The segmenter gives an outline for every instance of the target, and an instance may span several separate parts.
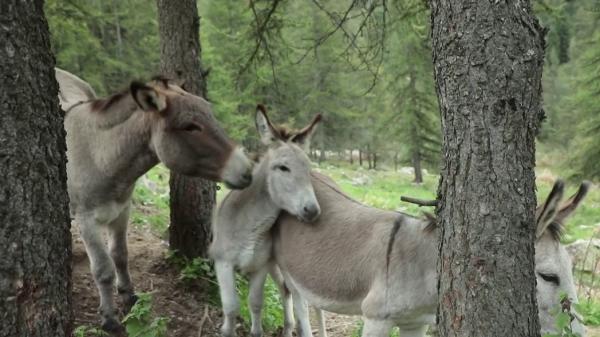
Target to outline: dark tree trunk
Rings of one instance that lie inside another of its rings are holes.
[[[326,158],[325,150],[324,146],[321,146],[320,149],[318,161],[318,164],[320,164],[327,159]]]
[[[437,1],[431,0],[433,57],[436,85],[442,121],[444,162],[438,193],[441,202],[437,210],[440,232],[438,272],[438,323],[440,336],[480,337],[491,336],[539,336],[534,269],[535,149],[535,136],[541,120],[541,79],[544,55],[544,32],[533,15],[529,1]]]
[[[373,160],[373,169],[377,169],[377,154],[375,151],[372,156]]]
[[[354,150],[350,149],[350,153],[349,160],[350,165],[353,165],[354,161],[353,160],[353,151]]]
[[[362,168],[363,164],[363,153],[361,149],[359,149],[359,166],[361,166]]]
[[[412,162],[414,170],[414,176],[415,174],[414,182],[419,184],[423,182],[422,170],[421,165],[421,156],[419,152],[417,151],[413,151],[412,158]]]
[[[398,156],[399,156],[398,152],[395,152],[393,159],[394,163],[394,171],[397,171],[398,169]]]
[[[0,260],[0,336],[39,337],[66,337],[71,335],[72,314],[71,309],[71,240],[66,179],[66,150],[63,114],[58,105],[58,87],[54,73],[55,61],[51,53],[48,26],[44,17],[42,0],[2,2],[0,15],[0,173]]]
[[[162,0],[157,0],[160,39],[161,59],[161,73],[168,77],[183,80],[185,89],[190,92],[200,96],[206,97],[206,84],[200,63],[199,18],[195,0],[182,0],[178,1]],[[211,239],[211,213],[216,201],[216,187],[215,183],[202,179],[189,177],[171,171],[170,184],[170,200],[171,222],[169,230],[169,237],[170,247],[189,257],[206,256],[207,249]]]

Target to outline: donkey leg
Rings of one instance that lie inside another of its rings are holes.
[[[264,293],[264,287],[268,270],[266,267],[254,273],[250,274],[249,287],[249,302],[251,318],[251,337],[262,337],[263,333],[262,324],[262,313]]]
[[[394,325],[394,323],[388,320],[372,319],[367,318],[363,316],[364,323],[362,337],[388,337]],[[402,333],[401,337],[406,337],[404,333]]]
[[[102,318],[101,325],[103,330],[111,332],[117,332],[122,331],[122,327],[119,322],[118,315],[113,298],[114,289],[115,271],[114,265],[108,253],[102,238],[101,227],[91,218],[82,218],[77,221],[80,225],[80,232],[86,248],[90,263],[92,274],[100,295],[100,301],[99,312]]]
[[[292,303],[292,299],[290,291],[286,286],[285,281],[281,272],[279,268],[276,264],[270,264],[270,274],[273,280],[279,289],[280,295],[281,296],[284,313],[284,325],[282,335],[282,337],[292,337],[292,335],[295,323],[294,319]]]
[[[296,317],[297,325],[297,335],[300,337],[313,337],[312,330],[310,323],[308,307],[307,303],[297,290],[291,287],[294,311]]]
[[[138,299],[134,292],[134,288],[130,276],[128,268],[127,228],[129,215],[129,205],[119,215],[109,226],[109,249],[111,257],[115,265],[117,280],[117,290],[122,300],[124,307],[124,313],[127,314]]]
[[[423,325],[421,326],[413,326],[405,328],[405,327],[400,326],[400,335],[403,337],[424,337],[426,333],[427,329],[427,325]]]
[[[316,316],[317,314],[317,319],[319,327],[319,337],[327,337],[326,325],[325,322],[324,311],[320,309],[316,308],[315,307]]]
[[[235,336],[235,321],[239,311],[239,302],[236,291],[235,284],[235,274],[233,265],[228,262],[215,260],[215,268],[220,290],[220,294],[223,311],[223,317],[224,321],[220,331],[224,337],[231,337]]]

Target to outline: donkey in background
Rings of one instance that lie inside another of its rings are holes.
[[[275,259],[284,276],[286,286],[291,290],[294,301],[306,301],[317,308],[342,314],[362,315],[364,321],[363,336],[374,337],[387,337],[394,326],[399,326],[402,337],[424,337],[427,325],[435,323],[437,292],[437,248],[434,228],[435,224],[399,213],[381,210],[363,205],[346,195],[327,177],[313,173],[312,183],[322,211],[321,216],[313,223],[304,225],[291,215],[284,213],[278,220],[273,232]],[[586,194],[589,187],[587,183],[582,184],[577,194],[559,208],[565,185],[559,181],[555,185],[547,200],[537,211],[537,234],[535,262],[537,285],[537,300],[542,334],[555,331],[553,311],[560,306],[559,293],[565,292],[573,303],[577,302],[570,258],[559,239],[562,223],[577,207]],[[572,330],[584,336],[585,330],[579,319],[572,321]],[[296,314],[299,321],[308,321],[305,311]],[[300,336],[312,336],[311,330],[302,330]],[[577,318],[577,313],[571,308],[571,314]]]
[[[283,336],[291,337],[294,323],[289,293],[283,284],[282,276],[272,260],[271,227],[283,209],[299,219],[302,223],[314,221],[320,215],[320,208],[314,193],[310,176],[310,162],[305,152],[309,147],[310,138],[322,116],[317,115],[310,124],[290,137],[287,130],[273,126],[267,116],[265,108],[259,104],[256,116],[256,126],[262,142],[269,148],[254,169],[252,184],[244,190],[230,192],[225,198],[214,214],[213,229],[214,237],[208,254],[215,260],[215,267],[220,289],[220,294],[224,315],[224,323],[221,330],[224,337],[234,337],[235,320],[240,309],[235,287],[235,269],[249,276],[249,301],[252,325],[250,334],[254,337],[262,337],[261,311],[263,302],[263,287],[268,273],[279,287],[284,306],[284,327]]]
[[[243,188],[251,184],[251,163],[240,148],[236,147],[227,137],[213,116],[209,103],[200,97],[188,93],[178,86],[164,79],[155,80],[148,83],[131,82],[130,89],[99,100],[88,83],[65,71],[56,68],[56,76],[60,87],[59,98],[62,107],[66,112],[64,126],[67,133],[67,174],[71,213],[78,224],[90,261],[93,277],[100,294],[100,312],[102,328],[110,332],[122,331],[113,297],[116,270],[117,289],[127,312],[137,299],[128,270],[126,234],[130,208],[130,201],[136,180],[159,162],[163,162],[168,168],[183,174],[224,182],[232,188]],[[105,245],[101,232],[106,229],[109,234],[109,250]]]

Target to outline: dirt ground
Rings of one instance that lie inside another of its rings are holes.
[[[200,282],[192,288],[178,280],[179,272],[165,261],[165,256],[167,249],[166,244],[152,234],[130,227],[128,238],[130,272],[137,292],[153,292],[153,309],[155,317],[162,316],[170,318],[168,326],[168,337],[219,336],[219,327],[222,321],[220,309],[207,304],[205,286]],[[75,316],[75,327],[86,325],[94,327],[99,326],[99,317],[96,311],[100,300],[89,269],[89,264],[83,243],[79,236],[76,224],[73,228],[73,301]],[[327,313],[327,329],[331,337],[342,336],[350,336],[357,323],[357,318],[338,315]],[[243,336],[247,334],[240,325],[238,335]],[[119,304],[119,299],[115,295],[115,299]]]

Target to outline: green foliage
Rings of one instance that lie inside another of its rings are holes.
[[[555,319],[555,325],[558,332],[556,333],[546,334],[542,337],[582,337],[577,333],[572,332],[571,322],[576,319],[571,313],[571,304],[567,294],[561,292],[560,297],[560,304],[558,308],[556,308]]]
[[[263,327],[267,331],[274,331],[278,328],[283,326],[283,316],[281,300],[278,288],[269,276],[265,284],[264,292],[263,315],[262,319]],[[250,314],[248,298],[249,292],[249,284],[247,278],[238,274],[236,277],[236,288],[240,301],[240,315],[245,323],[246,328],[250,329]]]
[[[583,323],[588,326],[600,326],[600,302],[596,299],[586,299],[577,304],[576,305],[577,312],[583,316]]]
[[[149,293],[138,293],[138,300],[129,313],[123,320],[127,333],[129,337],[167,337],[167,326],[169,319],[165,317],[152,317],[152,295]]]
[[[189,283],[199,280],[203,280],[209,284],[209,301],[216,306],[220,306],[218,283],[214,269],[214,263],[210,260],[198,257],[190,260],[179,254],[175,251],[169,251],[166,257],[168,261],[176,266],[181,270],[179,278],[183,281]],[[269,276],[265,284],[264,292],[263,315],[263,327],[269,331],[273,331],[283,325],[283,314],[281,308],[281,300],[278,288]],[[236,288],[240,301],[240,314],[247,328],[249,328],[250,320],[250,315],[248,299],[249,289],[248,279],[241,275],[236,274]]]
[[[57,61],[57,66],[74,73],[89,82],[99,95],[104,95],[125,87],[132,79],[147,78],[157,73],[159,60],[157,15],[155,4],[142,0],[121,1],[117,0],[103,1],[77,0],[64,1],[56,0],[47,0],[45,4],[45,11],[51,33],[51,42]]]
[[[73,332],[73,336],[76,337],[95,337],[108,336],[108,334],[102,330],[98,328],[85,325],[81,325],[76,328]]]
[[[149,228],[159,235],[165,235],[169,224],[169,171],[164,165],[161,164],[154,167],[141,178],[136,185],[132,200],[134,206],[131,213],[131,221],[135,226]]]

